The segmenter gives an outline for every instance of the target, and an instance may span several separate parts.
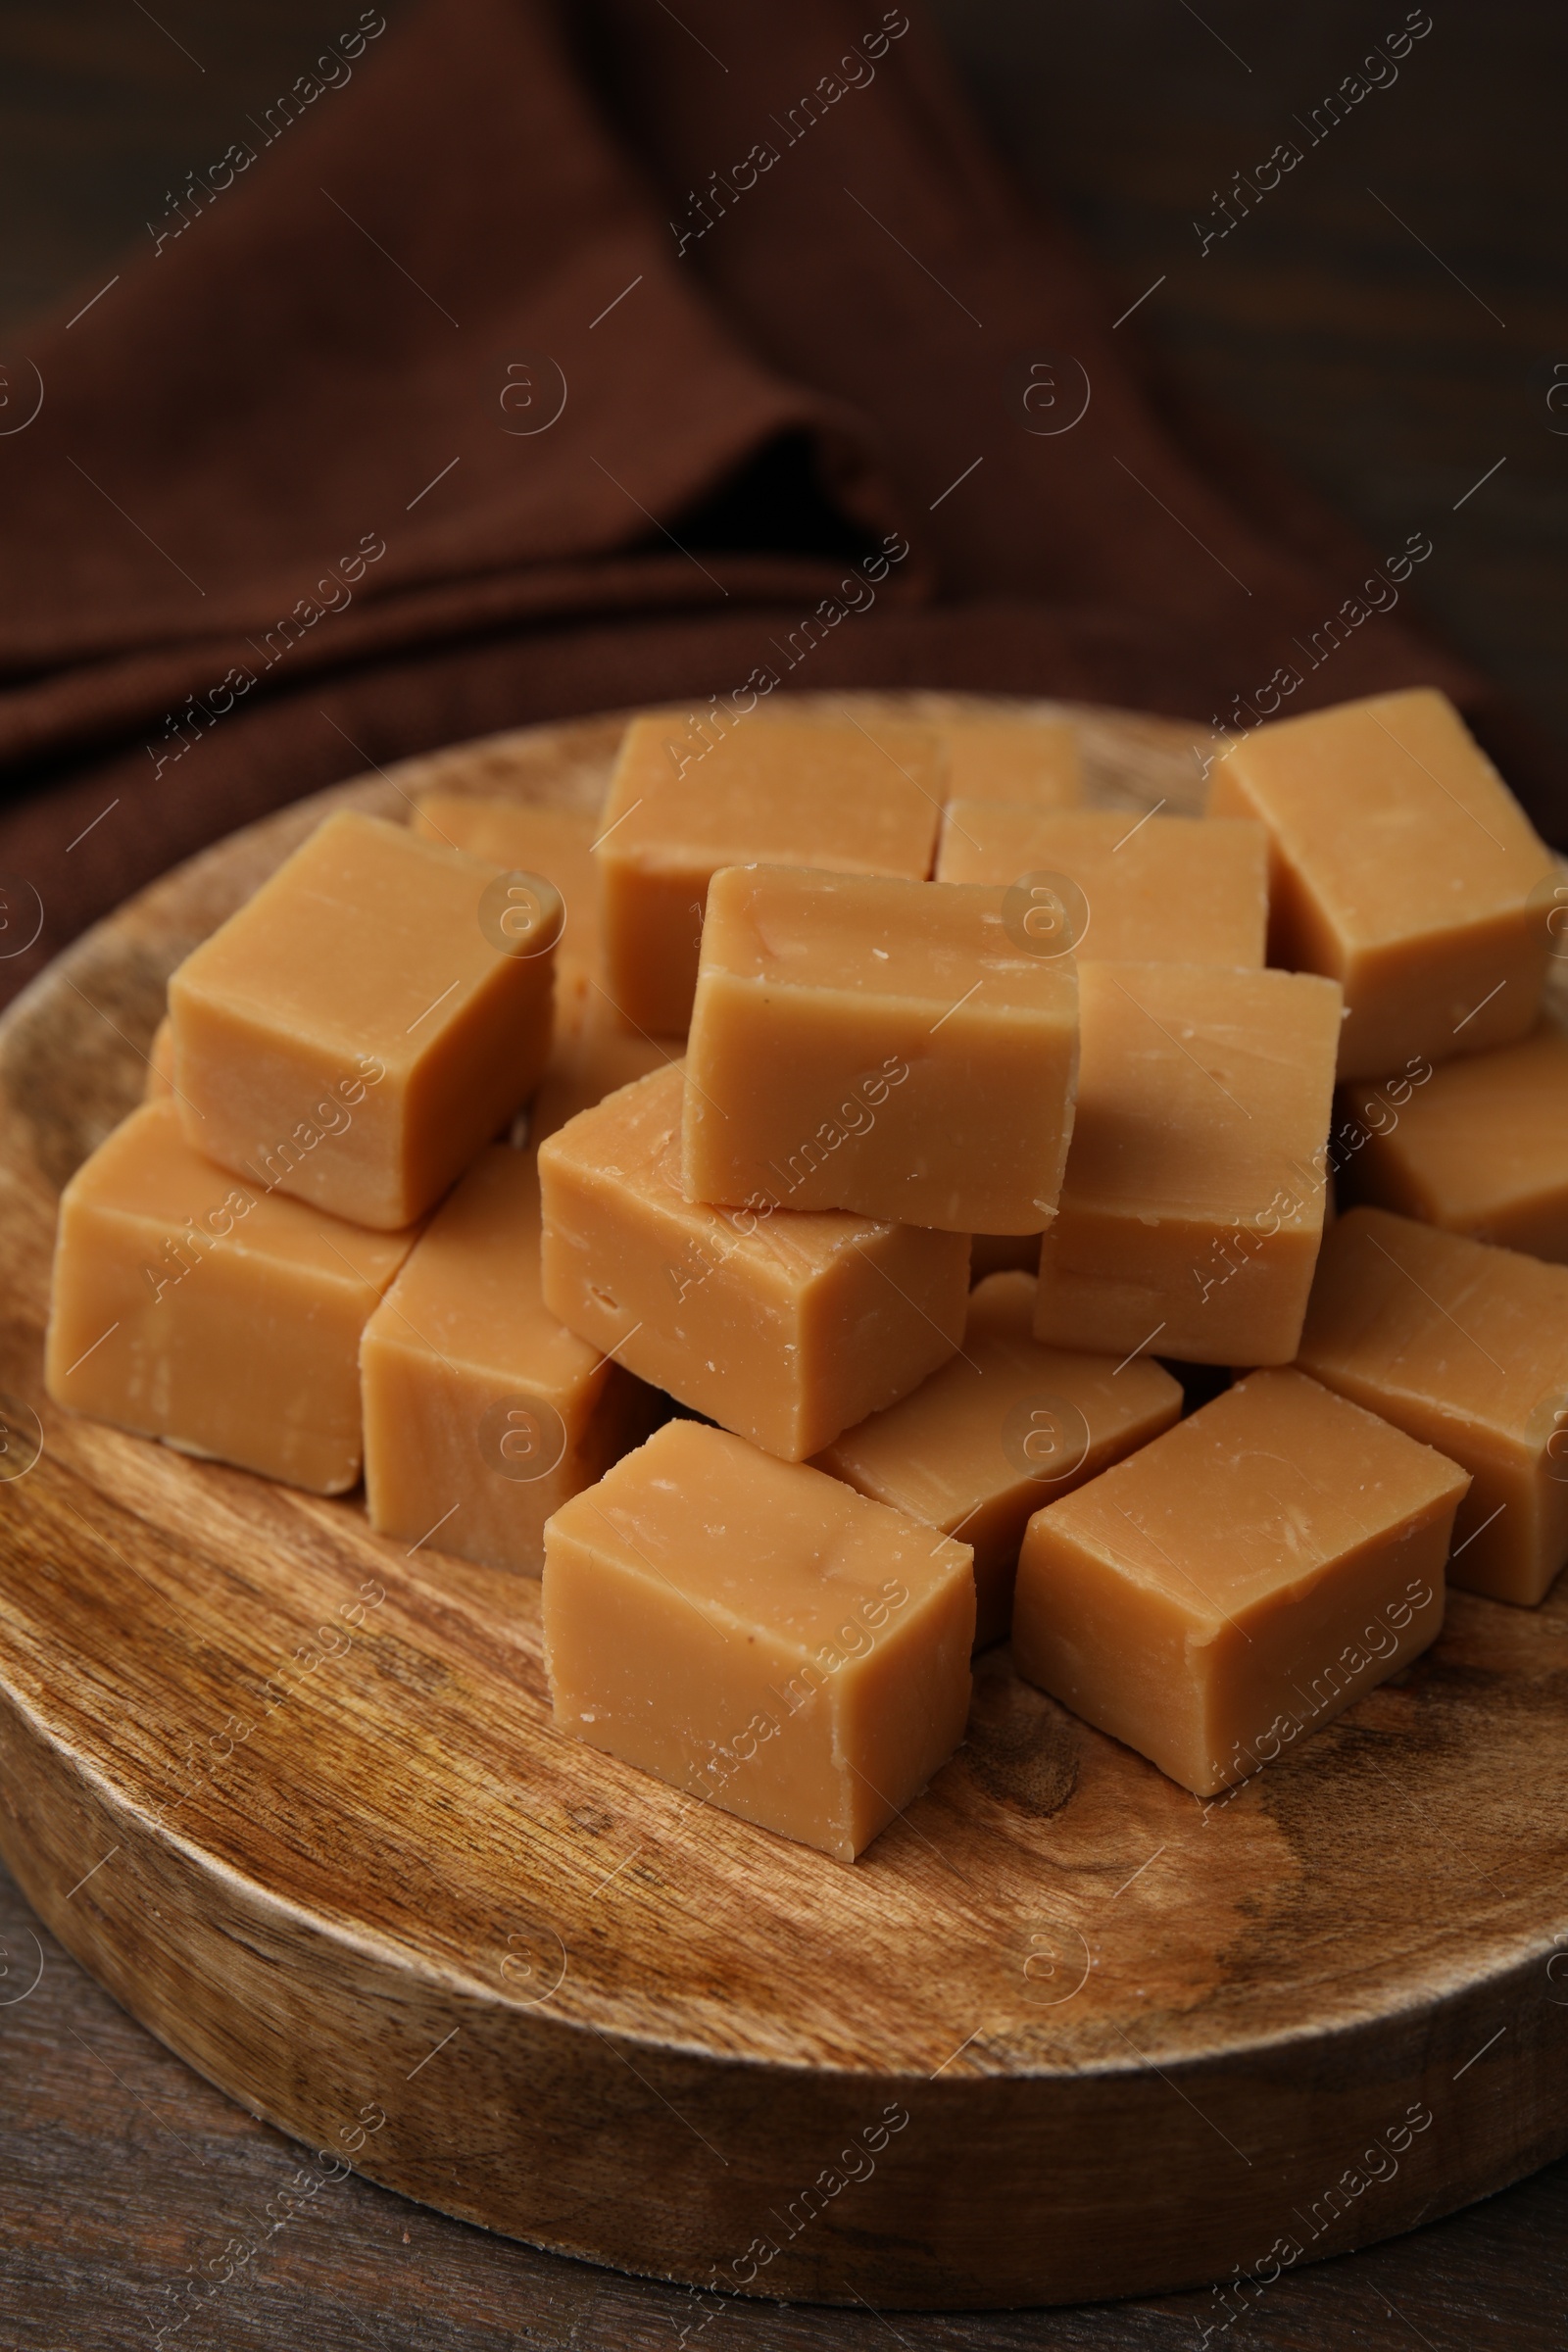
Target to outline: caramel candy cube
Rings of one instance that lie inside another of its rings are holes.
[[[1076,728],[1068,721],[1025,718],[979,718],[944,723],[939,729],[948,759],[947,793],[949,800],[1012,803],[1040,808],[1075,808],[1083,798],[1083,774]]]
[[[683,1168],[688,1199],[736,1203],[765,1199],[794,1209],[835,1208],[947,1231],[1015,1235],[1045,1227],[1054,1210],[1071,1130],[1077,1052],[1077,978],[1071,956],[1034,954],[1027,932],[1008,922],[1004,892],[752,865],[721,870],[711,881],[688,1056]]]
[[[1182,1389],[1167,1371],[1144,1357],[1118,1370],[1112,1358],[1046,1348],[1031,1337],[1035,1283],[1027,1273],[1006,1272],[990,1276],[971,1292],[962,1348],[908,1396],[845,1433],[815,1458],[816,1466],[943,1535],[959,1539],[973,1548],[977,1601],[976,1647],[1007,1634],[1018,1549],[1028,1518],[1045,1502],[1069,1493],[1169,1427],[1182,1412]]]
[[[540,1279],[541,1216],[534,1155],[494,1145],[485,1151],[435,1215],[366,1328],[361,1348],[367,1502],[372,1528],[403,1540],[432,1539],[438,1549],[484,1565],[540,1573],[545,1520],[555,1508],[595,1480],[653,1425],[653,1393],[564,1327],[543,1305]]]
[[[528,1142],[533,1147],[619,1088],[681,1057],[686,1048],[682,1038],[652,1038],[622,1021],[604,990],[590,980],[568,1025],[559,1023],[551,1062],[529,1108]]]
[[[600,922],[598,874],[590,852],[603,820],[575,808],[489,800],[435,790],[419,795],[412,828],[418,838],[445,845],[496,868],[538,874],[552,883],[563,901],[564,916],[555,955],[558,991],[567,976],[602,972],[602,927]]]
[[[937,866],[938,881],[1010,885],[1031,878],[1065,876],[1077,892],[1060,894],[1069,907],[1076,959],[1198,963],[1256,968],[1264,964],[1267,923],[1267,836],[1262,826],[1249,820],[1129,815],[1126,811],[1073,810],[1056,813],[1005,806],[955,801],[946,811]]]
[[[1325,1238],[1298,1360],[1301,1370],[1458,1462],[1473,1481],[1455,1523],[1448,1583],[1526,1606],[1541,1601],[1568,1555],[1568,1271],[1365,1206],[1350,1210]]]
[[[1317,976],[1199,966],[1086,963],[1080,970],[1081,1053],[1076,1122],[1058,1212],[1043,1239],[1035,1332],[1046,1343],[1121,1356],[1144,1348],[1184,1361],[1247,1366],[1289,1362],[1296,1352],[1323,1224],[1325,1141],[1329,1125],[1341,1002],[1337,985]]]
[[[601,825],[599,817],[570,808],[486,800],[433,789],[419,796],[412,825],[416,837],[442,843],[514,875],[537,875],[551,882],[562,903],[562,924],[554,949],[553,1052],[542,1085],[549,1085],[604,994],[603,947],[599,904],[599,878],[591,851]],[[530,1121],[529,1143],[538,1141],[538,1131]],[[645,1059],[631,1076],[657,1064]]]
[[[1443,1626],[1444,1563],[1467,1474],[1449,1460],[1294,1370],[1256,1372],[1088,1485],[1036,1512],[1024,1536],[1014,1603],[1012,1652],[1019,1671],[1099,1729],[1127,1743],[1200,1797],[1247,1778],[1427,1648]]]
[[[342,810],[325,820],[246,904],[185,960],[170,981],[177,1104],[192,1146],[258,1187],[272,1186],[364,1226],[397,1230],[425,1212],[532,1091],[550,1054],[553,935],[550,906],[537,897],[512,903],[506,874],[376,818]]]
[[[879,720],[873,728],[782,718],[740,724],[706,750],[697,749],[668,716],[651,715],[631,722],[605,808],[598,847],[609,990],[623,1017],[653,1035],[685,1034],[691,1012],[709,881],[716,869],[751,859],[812,865],[840,872],[925,878],[933,864],[945,763],[939,740],[930,730]]]
[[[1040,1233],[1015,1236],[977,1235],[971,1237],[970,1280],[972,1287],[992,1274],[1014,1270],[1026,1272],[1032,1276],[1038,1272],[1041,1249]]]
[[[1526,1034],[1538,1015],[1546,959],[1546,934],[1531,899],[1552,862],[1525,815],[1444,694],[1421,687],[1265,725],[1231,747],[1212,771],[1210,814],[1258,817],[1272,839],[1271,960],[1340,980],[1348,1006],[1340,1057],[1341,1076],[1377,1078],[1416,1054],[1439,1060],[1509,1042]]]
[[[975,1596],[969,1551],[808,1467],[770,1459],[725,1432],[677,1419],[555,1513],[547,1528],[542,1615],[555,1720],[564,1732],[762,1827],[850,1862],[930,1781],[964,1734]]]
[[[1515,1045],[1442,1065],[1423,1080],[1420,1067],[1374,1087],[1357,1084],[1345,1091],[1356,1123],[1348,1177],[1363,1199],[1434,1225],[1560,1263],[1568,1263],[1568,1034],[1559,1015],[1549,1012],[1531,1037]]]
[[[172,1024],[167,1012],[155,1031],[148,1055],[143,1100],[148,1102],[172,1098],[173,1090],[173,1048]]]
[[[544,1302],[567,1327],[677,1399],[787,1460],[804,1460],[855,1423],[908,1392],[954,1351],[962,1335],[967,1292],[968,1237],[889,1225],[837,1212],[805,1214],[760,1206],[721,1211],[686,1201],[679,1185],[683,1066],[673,1062],[581,1113],[540,1146]]]
[[[358,1356],[362,1331],[413,1246],[416,1231],[368,1232],[277,1192],[238,1183],[190,1150],[174,1102],[164,1099],[133,1111],[73,1177],[61,1199],[46,1360],[48,1394],[69,1409],[314,1492],[336,1494],[353,1487],[361,1473],[362,1436]]]

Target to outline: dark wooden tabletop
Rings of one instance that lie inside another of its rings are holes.
[[[1568,183],[1553,162],[1568,67],[1568,13],[1554,0],[1469,0],[1413,10],[1402,0],[1319,0],[1298,9],[1228,0],[933,0],[936,12],[1004,152],[1039,193],[1064,204],[1131,304],[1152,286],[1135,319],[1195,394],[1237,415],[1381,549],[1419,523],[1435,540],[1422,590],[1425,612],[1568,753],[1568,392],[1546,407],[1551,382],[1568,383]],[[1381,84],[1312,143],[1313,111],[1410,19],[1432,23],[1403,59],[1369,63]],[[1291,139],[1303,161],[1203,250],[1199,230],[1224,226],[1218,199]]]
[[[1568,14],[1548,0],[1438,9],[1391,87],[1375,92],[1236,233],[1200,249],[1216,199],[1411,11],[1333,0],[1291,11],[1184,0],[939,0],[940,18],[999,139],[1025,177],[1065,203],[1128,298],[1149,340],[1201,398],[1232,407],[1375,541],[1422,521],[1438,547],[1424,592],[1449,636],[1496,676],[1568,754],[1568,417],[1546,409],[1551,367],[1568,356],[1561,291],[1566,200],[1559,162]],[[348,2177],[273,2235],[262,2209],[294,2170],[296,2152],[172,2058],[80,1972],[0,1873],[0,2352],[120,2352],[191,2313],[168,2343],[189,2352],[349,2352],[349,2347],[637,2352],[680,2344],[686,2295],[499,2241]],[[343,13],[323,0],[11,0],[0,8],[0,335],[74,287],[89,292],[197,154],[294,73]],[[985,2316],[880,2314],[734,2303],[703,2328],[703,2350],[879,2346],[1137,2352],[1228,2339],[1245,2352],[1560,2351],[1568,2336],[1568,2162],[1480,2206],[1394,2242],[1287,2276],[1230,2328],[1208,2292],[1095,2309]]]

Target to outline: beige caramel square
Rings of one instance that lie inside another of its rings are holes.
[[[1559,1263],[1568,1263],[1568,1021],[1550,1010],[1531,1036],[1517,1044],[1439,1065],[1422,1083],[1421,1068],[1379,1086],[1351,1085],[1345,1092],[1350,1113],[1348,1182],[1361,1197],[1415,1219]]]
[[[803,1460],[869,1413],[906,1395],[952,1353],[962,1337],[967,1294],[968,1237],[903,1227],[838,1212],[801,1213],[759,1206],[720,1210],[687,1201],[680,1188],[680,1131],[684,1069],[674,1062],[584,1111],[540,1146],[539,1160],[544,1214],[543,1294],[547,1307],[584,1340],[696,1410],[785,1459]]]
[[[943,722],[940,732],[947,755],[947,792],[949,799],[1013,803],[1040,808],[1076,808],[1084,795],[1083,765],[1076,729],[1069,721],[1041,718],[992,718]]]
[[[1456,1519],[1449,1583],[1526,1606],[1542,1600],[1568,1555],[1568,1270],[1363,1206],[1350,1210],[1325,1238],[1298,1361],[1302,1370],[1459,1463],[1473,1482]]]
[[[602,929],[599,910],[599,881],[591,851],[601,827],[600,816],[568,808],[483,799],[437,790],[420,794],[412,823],[416,836],[459,851],[495,868],[535,873],[551,881],[563,900],[564,917],[556,948],[557,984],[585,970],[602,975]]]
[[[572,1005],[571,1019],[558,1023],[551,1060],[529,1108],[528,1141],[534,1146],[614,1091],[681,1057],[686,1048],[682,1038],[653,1038],[623,1022],[602,987],[588,979]]]
[[[542,900],[507,897],[508,878],[475,859],[375,818],[343,810],[325,820],[241,908],[187,958],[170,981],[176,1101],[191,1145],[252,1184],[275,1188],[362,1225],[395,1230],[426,1211],[532,1091],[551,1051],[553,926]]]
[[[1277,963],[1333,977],[1344,987],[1347,1013],[1340,1058],[1341,1076],[1377,1078],[1420,1054],[1437,1061],[1510,1042],[1528,1033],[1537,1016],[1546,962],[1547,935],[1531,898],[1552,863],[1521,808],[1444,694],[1423,687],[1353,702],[1261,727],[1231,747],[1211,773],[1209,813],[1258,818],[1268,827],[1272,842],[1271,958]]]
[[[745,866],[720,870],[711,881],[687,1063],[683,1180],[689,1199],[739,1203],[764,1199],[795,1209],[833,1208],[955,1232],[1015,1235],[1046,1226],[1055,1206],[1071,1130],[1078,1047],[1077,977],[1071,956],[1036,954],[1000,890],[831,874],[788,867]]]
[[[313,1492],[341,1493],[361,1475],[362,1428],[358,1358],[362,1332],[416,1240],[416,1228],[394,1233],[363,1230],[278,1192],[239,1182],[190,1150],[174,1102],[166,1099],[134,1110],[76,1173],[62,1195],[46,1356],[47,1389],[58,1404]]]
[[[1126,1460],[1029,1521],[1019,1563],[1011,1642],[1018,1670],[1098,1728],[1136,1749],[1195,1794],[1208,1796],[1273,1762],[1428,1646],[1443,1626],[1446,1553],[1468,1475],[1449,1460],[1296,1371],[1255,1372]]]
[[[622,1016],[653,1035],[684,1034],[690,1017],[709,881],[718,867],[754,860],[922,879],[932,872],[947,762],[939,738],[929,729],[880,719],[867,726],[775,717],[739,722],[706,748],[665,714],[635,719],[627,730],[604,812],[598,849],[610,991]]]
[[[993,1274],[1006,1271],[1023,1271],[1033,1276],[1038,1270],[1041,1248],[1041,1236],[1036,1233],[1024,1235],[979,1235],[971,1237],[970,1280],[973,1286]]]
[[[556,1513],[547,1528],[543,1602],[546,1654],[556,1719],[562,1731],[764,1828],[851,1862],[929,1783],[962,1738],[969,1697],[975,1593],[968,1550],[808,1467],[768,1458],[730,1434],[676,1420]]]
[[[541,1301],[539,1182],[532,1154],[495,1145],[486,1149],[426,1227],[366,1329],[361,1347],[367,1503],[371,1525],[380,1532],[486,1565],[540,1573],[545,1520],[560,1503],[594,1481],[652,1426],[657,1403],[648,1388],[564,1328]]]
[[[1339,987],[1320,976],[1201,966],[1086,963],[1080,967],[1081,1049],[1076,1122],[1059,1205],[1042,1246],[1036,1332],[1048,1344],[1123,1356],[1139,1348],[1184,1360],[1245,1366],[1289,1362],[1296,1352],[1324,1220],[1324,1166],[1340,1018]]]
[[[845,1433],[815,1458],[816,1466],[938,1532],[972,1546],[977,1596],[976,1646],[1004,1638],[1010,1621],[1013,1578],[1022,1533],[1033,1511],[1083,1484],[1176,1422],[1182,1408],[1182,1388],[1159,1364],[1142,1357],[1119,1369],[1112,1359],[1045,1348],[1032,1338],[1035,1280],[1022,1272],[1002,1272],[985,1279],[971,1292],[962,1348],[910,1396]]]
[[[143,1099],[148,1102],[171,1098],[173,1091],[173,1047],[172,1023],[166,1012],[155,1031],[147,1057]]]
[[[1266,956],[1268,843],[1264,827],[1250,820],[1132,815],[1125,811],[1070,810],[1059,812],[956,800],[945,814],[937,870],[938,881],[1008,885],[1066,877],[1074,955],[1078,960],[1163,961],[1261,968]]]

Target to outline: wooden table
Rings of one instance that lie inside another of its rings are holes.
[[[0,1876],[0,2342],[7,2352],[142,2352],[185,2305],[175,2300],[193,2268],[220,2281],[228,2240],[256,2237],[266,2204],[294,2177],[299,2150],[203,2082],[118,2008],[34,1921],[8,1877]],[[164,2342],[186,2351],[326,2352],[672,2352],[694,2308],[685,2294],[535,2252],[407,2203],[353,2177],[322,2188],[306,2215],[273,2235],[205,2310]],[[1561,2352],[1568,2300],[1568,2161],[1460,2217],[1368,2251],[1288,2275],[1225,2338],[1245,2352]],[[732,2302],[691,2341],[707,2352],[865,2352],[900,2343],[919,2352],[1177,2352],[1196,2343],[1217,2308],[1206,2293],[1148,2302],[1011,2315],[879,2315]]]
[[[1128,320],[1208,412],[1230,410],[1382,551],[1423,527],[1435,542],[1419,587],[1423,610],[1562,746],[1568,746],[1568,414],[1546,409],[1551,367],[1568,359],[1561,272],[1568,201],[1547,121],[1568,76],[1568,14],[1544,0],[1421,11],[1334,0],[1299,9],[1247,7],[1242,0],[1133,0],[1097,8],[1058,0],[932,0],[1002,150],[1042,197],[1064,205],[1137,315]],[[1402,61],[1371,67],[1385,81],[1313,140],[1313,113],[1410,14],[1433,21]],[[1223,228],[1214,200],[1292,139],[1303,160],[1205,249],[1197,228]]]
[[[1393,89],[1366,102],[1277,203],[1202,258],[1192,226],[1236,167],[1250,168],[1359,57],[1378,27],[1344,0],[1260,27],[1232,0],[1195,11],[1147,0],[1101,12],[1023,0],[941,0],[941,14],[999,133],[1022,170],[1060,190],[1133,300],[1164,273],[1138,315],[1147,334],[1202,395],[1226,399],[1373,535],[1431,522],[1443,551],[1425,590],[1453,635],[1563,737],[1568,735],[1568,681],[1554,668],[1568,620],[1568,571],[1548,561],[1561,534],[1568,441],[1550,433],[1537,375],[1568,334],[1548,296],[1564,200],[1546,178],[1566,24],[1543,0],[1508,0],[1461,19],[1440,12]],[[254,2238],[265,2204],[295,2171],[295,2151],[171,2058],[81,1974],[0,1876],[0,2342],[6,2352],[106,2352],[152,2343],[192,2267],[218,2279],[229,2240]],[[149,17],[111,0],[80,0],[67,18],[41,0],[15,0],[0,13],[5,207],[19,233],[0,280],[0,318],[13,321],[113,259],[206,138],[294,71],[298,52],[339,20],[320,0],[230,0],[220,24],[179,0]],[[679,2343],[687,2297],[486,2237],[350,2178],[328,2188],[167,2343],[219,2347],[529,2346],[623,2352]],[[1561,2347],[1568,2309],[1568,2163],[1430,2230],[1286,2278],[1226,2334],[1250,2352]],[[1200,2340],[1220,2310],[1201,2293],[1105,2309],[974,2317],[851,2314],[736,2303],[707,2323],[704,2348],[835,2346],[1155,2348]],[[1498,456],[1506,466],[1466,496]]]

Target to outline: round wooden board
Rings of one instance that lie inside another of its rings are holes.
[[[167,2043],[255,2113],[411,2196],[521,2238],[632,2271],[773,2297],[954,2308],[1118,2296],[1243,2275],[1255,2296],[1282,2265],[1364,2243],[1482,2196],[1568,2149],[1568,1590],[1530,1612],[1455,1594],[1440,1645],[1215,1808],[1014,1679],[1004,1649],[981,1657],[966,1745],[853,1869],[759,1831],[555,1734],[542,1671],[537,1585],[376,1540],[355,1501],[320,1501],[54,1411],[41,1393],[40,1348],[58,1188],[136,1097],[168,972],[336,804],[399,814],[421,786],[593,805],[622,723],[612,716],[491,738],[317,797],[205,853],[74,946],[0,1023],[0,1381],[15,1471],[37,1413],[42,1454],[0,1488],[0,1848],[48,1928]],[[1198,805],[1193,729],[1112,712],[1077,710],[1097,799],[1134,810]],[[863,721],[988,706],[916,694],[842,698]]]

